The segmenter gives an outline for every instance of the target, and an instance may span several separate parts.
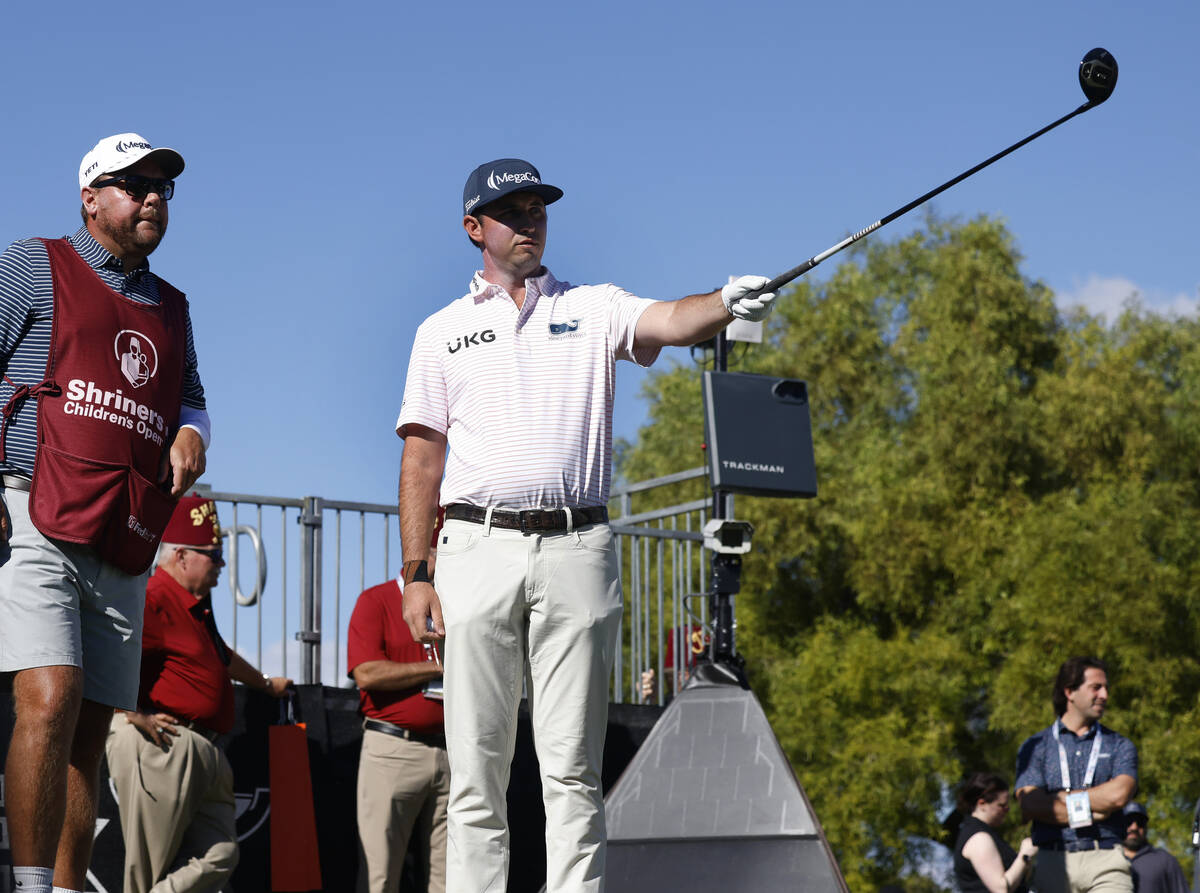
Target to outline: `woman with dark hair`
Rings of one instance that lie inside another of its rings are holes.
[[[954,852],[954,873],[960,893],[1026,893],[1025,883],[1036,848],[1029,837],[1022,840],[1018,851],[1014,851],[998,832],[1008,814],[1010,793],[1006,781],[997,774],[978,772],[967,778],[959,794],[959,808],[964,817],[959,830]]]

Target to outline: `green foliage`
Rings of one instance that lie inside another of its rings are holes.
[[[1200,793],[1200,638],[1194,618],[1200,566],[1200,323],[1160,318],[1133,304],[1111,328],[1083,314],[1063,317],[1046,287],[1023,276],[1011,234],[997,221],[983,217],[964,223],[927,219],[924,229],[898,241],[860,244],[823,284],[803,281],[782,298],[761,346],[745,353],[738,370],[806,379],[809,385],[821,495],[809,502],[738,497],[738,515],[757,527],[738,602],[739,644],[769,717],[833,844],[852,890],[871,890],[919,871],[927,862],[947,794],[969,770],[992,768],[1011,778],[1018,745],[1052,720],[1049,686],[1060,661],[1076,653],[1096,654],[1110,662],[1113,696],[1106,722],[1134,740],[1141,752],[1141,799],[1149,803],[1156,837],[1179,855],[1185,853],[1192,804]],[[679,366],[654,375],[646,386],[652,423],[621,451],[620,473],[629,481],[661,475],[701,464],[702,420],[697,369]],[[666,497],[673,502],[700,497],[705,482],[693,480]]]

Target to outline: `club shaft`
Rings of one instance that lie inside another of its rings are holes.
[[[931,190],[799,265],[775,277],[764,287],[764,291],[775,291],[812,269],[831,256],[946,190],[1046,133],[1098,104],[1094,102],[1088,102],[1053,122]]]

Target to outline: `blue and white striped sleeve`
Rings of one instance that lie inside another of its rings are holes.
[[[0,359],[4,368],[27,328],[34,304],[35,276],[28,246],[23,242],[14,242],[0,256]]]

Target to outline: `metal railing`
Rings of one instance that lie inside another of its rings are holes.
[[[327,500],[321,497],[285,498],[212,491],[228,542],[224,581],[229,597],[214,596],[219,623],[232,644],[265,671],[310,684],[347,685],[344,635],[357,595],[370,586],[396,577],[402,561],[395,505]],[[705,589],[702,529],[712,506],[706,499],[635,512],[634,501],[707,473],[698,469],[614,488],[610,505],[626,603],[611,692],[613,701],[661,702],[681,685],[690,667],[692,641],[702,642],[707,622],[708,603],[692,594]],[[654,681],[649,696],[643,696],[643,673],[653,671]]]

